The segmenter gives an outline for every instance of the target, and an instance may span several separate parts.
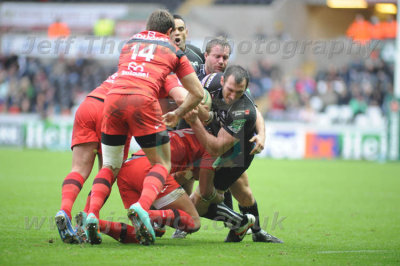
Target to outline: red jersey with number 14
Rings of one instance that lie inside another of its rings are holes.
[[[186,56],[176,45],[172,43],[167,35],[152,31],[144,31],[134,35],[126,44],[122,49],[119,61],[118,70],[118,76],[115,81],[110,93],[125,94],[140,94],[159,98],[159,92],[168,74],[175,72],[179,79],[195,71],[194,70]]]

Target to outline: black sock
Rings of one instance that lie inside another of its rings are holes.
[[[221,221],[226,223],[231,224],[230,229],[235,229],[244,224],[247,223],[247,218],[246,216],[239,213],[237,213],[231,209],[223,203],[219,203],[221,204],[211,204],[209,207],[208,212],[202,216],[211,220]]]
[[[229,190],[225,192],[224,195],[224,202],[226,206],[233,210],[233,206],[232,195],[230,191]]]
[[[253,233],[256,233],[260,231],[261,230],[260,226],[259,215],[257,204],[257,202],[255,202],[252,206],[246,207],[240,206],[239,204],[239,210],[244,214],[251,214],[255,216],[256,220],[255,224],[251,227]]]

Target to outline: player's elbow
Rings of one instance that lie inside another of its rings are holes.
[[[221,155],[223,153],[220,153],[220,149],[217,147],[215,147],[209,146],[207,150],[208,153],[213,157],[217,157]]]
[[[197,104],[199,104],[202,100],[204,96],[204,91],[202,87],[201,90],[196,90],[194,94],[194,96],[196,99]]]

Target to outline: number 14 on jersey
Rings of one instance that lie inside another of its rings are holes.
[[[145,61],[149,62],[150,61],[154,58],[154,52],[156,48],[157,45],[155,44],[148,44],[150,45],[145,44],[145,46],[140,49],[141,43],[137,43],[131,47],[132,54],[131,59],[136,61],[137,57],[141,57],[145,59]]]

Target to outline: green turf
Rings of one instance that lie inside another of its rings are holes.
[[[256,159],[249,170],[250,184],[257,199],[263,222],[269,232],[284,240],[284,244],[253,243],[249,235],[240,243],[222,243],[228,231],[220,225],[202,220],[202,230],[183,240],[170,240],[173,230],[169,229],[164,237],[157,240],[155,246],[123,245],[105,235],[100,246],[62,244],[52,219],[60,206],[62,180],[69,170],[72,153],[0,149],[0,265],[27,264],[112,264],[116,265],[131,264],[184,264],[189,265],[207,264],[212,265],[217,264],[258,265],[262,264],[289,265],[317,264],[322,265],[391,265],[400,264],[400,163],[388,163],[384,164],[348,161],[297,161]],[[112,195],[101,213],[102,217],[111,217],[115,220],[127,221],[126,214],[115,186]],[[83,189],[73,209],[73,214],[82,209],[93,176]]]

